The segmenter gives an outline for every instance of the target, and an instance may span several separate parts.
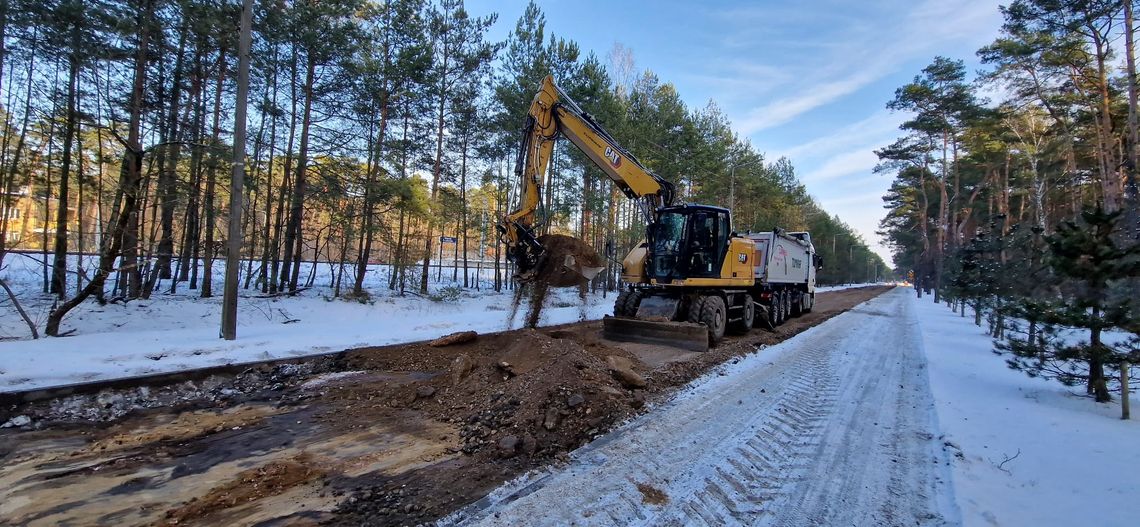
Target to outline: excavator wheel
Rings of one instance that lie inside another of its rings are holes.
[[[747,333],[752,327],[755,319],[755,305],[750,295],[745,294],[741,313],[741,318],[730,323],[729,329],[734,333],[739,334]]]
[[[708,330],[710,345],[715,345],[723,339],[726,328],[727,314],[724,300],[718,296],[699,296],[691,303],[689,311],[689,321],[704,324]]]
[[[636,315],[642,296],[640,291],[632,290],[620,292],[615,301],[614,315],[621,317],[632,317]]]

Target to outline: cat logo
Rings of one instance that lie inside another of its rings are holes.
[[[622,158],[613,147],[607,146],[605,150],[605,157],[607,158],[614,168],[618,168],[621,166]]]

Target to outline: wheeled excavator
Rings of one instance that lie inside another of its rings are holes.
[[[574,273],[584,284],[602,269],[585,265],[582,258],[547,249],[535,232],[543,184],[555,140],[562,135],[583,152],[629,199],[636,200],[647,224],[645,240],[630,252],[622,261],[622,279],[629,286],[616,297],[614,316],[604,319],[604,335],[612,340],[658,343],[700,351],[719,341],[727,331],[747,332],[757,320],[767,320],[767,308],[755,302],[749,288],[754,287],[754,241],[731,231],[731,211],[721,207],[680,203],[674,185],[643,165],[547,76],[532,102],[526,120],[515,173],[521,182],[521,207],[502,218],[497,228],[516,270],[516,278],[523,283],[545,276]]]

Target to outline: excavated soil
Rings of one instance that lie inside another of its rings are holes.
[[[524,298],[528,301],[528,308],[524,322],[526,328],[537,328],[550,288],[578,287],[583,300],[589,279],[578,271],[591,268],[598,269],[605,265],[603,260],[589,244],[577,238],[559,234],[548,234],[538,237],[539,243],[543,245],[545,251],[539,264],[532,274],[522,282],[516,290],[513,300],[510,317],[512,322]]]
[[[332,356],[159,387],[131,386],[0,409],[4,416],[28,416],[30,425],[0,431],[0,525],[100,524],[135,525],[413,525],[431,521],[476,500],[501,483],[531,469],[566,459],[568,452],[588,442],[717,365],[790,337],[887,290],[881,286],[819,294],[814,312],[786,322],[774,332],[755,330],[744,336],[730,337],[707,353],[692,353],[665,347],[611,342],[602,338],[600,321],[482,335],[471,341],[438,348],[424,343],[352,350]],[[627,363],[647,382],[643,389],[621,383],[606,363]],[[668,499],[649,482],[641,482],[647,501]]]

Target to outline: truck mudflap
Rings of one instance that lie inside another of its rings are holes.
[[[709,336],[708,329],[702,324],[683,322],[660,321],[621,317],[606,316],[603,321],[603,336],[609,340],[670,346],[691,351],[706,352],[709,348]]]

